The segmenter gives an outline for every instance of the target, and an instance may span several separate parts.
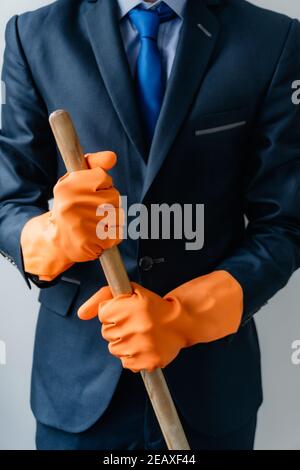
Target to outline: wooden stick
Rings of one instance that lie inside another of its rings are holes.
[[[151,402],[167,445],[169,450],[189,450],[190,448],[180,421],[177,412],[162,371],[159,369],[151,373],[144,371],[140,372]],[[82,149],[75,129],[70,116],[65,110],[58,110],[51,114],[49,121],[59,149],[66,166],[67,171],[71,172],[87,168]],[[132,292],[130,282],[118,249],[116,246],[104,252],[99,259],[111,290],[113,296]]]

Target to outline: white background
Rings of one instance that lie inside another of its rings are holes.
[[[257,321],[262,352],[264,394],[265,400],[260,412],[256,442],[256,449],[300,449],[300,366],[291,365],[292,341],[300,338],[299,300],[300,296],[300,274],[296,273],[285,290],[280,292],[257,316]],[[7,366],[0,365],[0,449],[33,449],[35,425],[29,406],[30,371],[34,332],[38,309],[37,290],[29,291],[19,273],[7,262],[0,258],[0,340],[6,341],[7,351]],[[2,57],[4,46],[4,34],[5,24],[12,15],[43,6],[50,2],[40,0],[12,0],[0,3],[0,57]],[[255,4],[282,12],[294,17],[300,18],[300,2],[296,0],[254,0]],[[296,80],[300,77],[291,77]]]

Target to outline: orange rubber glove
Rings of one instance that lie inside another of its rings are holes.
[[[211,274],[199,277],[178,287],[162,298],[158,295],[132,282],[133,295],[122,295],[112,298],[109,287],[102,288],[79,309],[78,316],[85,321],[98,316],[102,326],[102,335],[109,343],[109,351],[115,356],[121,359],[124,368],[128,368],[135,372],[145,370],[152,371],[157,368],[163,368],[175,358],[181,349],[192,345],[214,341],[236,332],[240,325],[243,306],[243,293],[240,285],[227,271],[216,271]]]
[[[51,211],[33,218],[26,223],[21,233],[21,242],[25,271],[31,274],[38,275],[40,280],[50,281],[70,267],[76,262],[81,262],[93,260],[100,256],[102,251],[120,242],[121,230],[120,225],[123,214],[120,205],[120,193],[113,187],[112,179],[106,171],[111,169],[116,164],[116,155],[112,152],[101,152],[86,155],[89,169],[65,174],[54,187],[54,205]],[[99,206],[107,207],[107,211],[97,216],[96,211]],[[102,239],[98,238],[100,225],[103,220],[103,225],[100,231],[103,235]],[[112,225],[106,224],[109,219]]]

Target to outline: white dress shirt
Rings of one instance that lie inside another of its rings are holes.
[[[159,28],[158,39],[158,47],[161,54],[162,65],[166,78],[169,78],[174,60],[182,24],[183,20],[183,16],[187,0],[164,0],[164,2],[179,16],[172,20],[162,23]],[[148,9],[156,7],[162,0],[158,0],[153,3],[137,0],[117,0],[119,5],[119,10],[120,28],[125,50],[128,60],[131,72],[134,77],[136,64],[140,46],[139,34],[130,21],[129,17],[126,16],[129,11],[139,5],[143,8]]]

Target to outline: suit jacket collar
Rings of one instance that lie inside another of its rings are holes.
[[[219,3],[223,0],[212,0],[200,1],[190,0],[187,5],[179,42],[171,74],[168,83],[165,96],[152,143],[149,157],[145,182],[142,196],[145,196],[165,159],[192,104],[206,72],[209,61],[212,55],[219,31],[219,24],[215,16],[207,7],[205,3],[214,1]]]
[[[142,157],[145,159],[146,145],[142,129],[139,109],[135,94],[134,84],[125,52],[120,32],[118,16],[118,6],[116,0],[89,0],[90,3],[95,3],[85,12],[85,18],[88,32],[93,51],[105,85],[114,107],[125,130],[130,140]]]
[[[144,198],[158,172],[172,145],[183,121],[191,105],[204,76],[218,36],[219,26],[217,19],[208,6],[221,4],[224,0],[189,0],[186,9],[179,42],[171,74],[168,83],[164,100],[150,151],[142,196]],[[141,156],[145,159],[147,149],[143,134],[139,109],[135,94],[134,83],[132,79],[119,28],[118,15],[118,5],[116,1],[108,0],[87,0],[93,4],[86,13],[86,22],[92,47],[104,82],[114,107],[129,138]]]

